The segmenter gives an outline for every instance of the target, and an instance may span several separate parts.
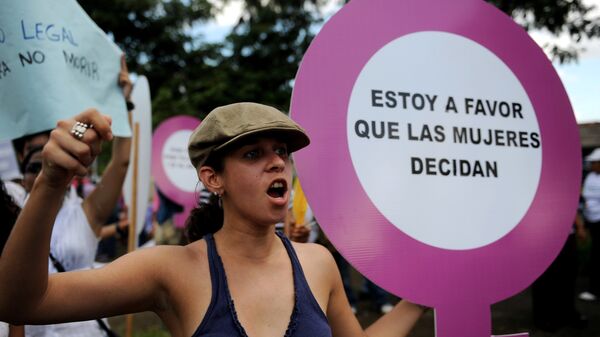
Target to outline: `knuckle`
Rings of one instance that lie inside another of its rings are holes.
[[[85,114],[89,116],[93,116],[99,114],[98,110],[95,108],[88,108],[85,112]]]
[[[82,146],[76,150],[76,155],[81,158],[82,157],[86,157],[91,155],[91,151],[89,147],[90,146]]]
[[[72,160],[65,163],[63,164],[64,168],[70,171],[76,171],[79,165],[76,161]]]
[[[87,132],[88,135],[89,133],[88,139],[90,144],[91,143],[96,142],[98,139],[98,134],[96,130],[92,129],[88,129]]]
[[[50,139],[55,139],[60,136],[60,129],[53,129],[50,133]]]
[[[69,122],[71,121],[65,120],[59,120],[56,125],[57,125],[57,128],[65,128],[63,129],[69,128],[72,123]]]
[[[43,148],[41,153],[43,158],[48,158],[51,153],[51,150],[53,146],[53,144],[49,142]]]

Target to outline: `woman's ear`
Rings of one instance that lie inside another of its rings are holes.
[[[219,194],[223,194],[222,193],[223,186],[221,176],[212,168],[208,166],[202,166],[198,171],[198,175],[204,186],[211,192]]]

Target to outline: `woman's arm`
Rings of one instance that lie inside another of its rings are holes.
[[[49,324],[73,321],[87,320],[145,311],[157,311],[167,300],[167,293],[163,275],[164,269],[159,266],[168,263],[164,256],[173,256],[172,251],[182,247],[171,247],[166,246],[143,249],[123,256],[102,268],[80,271],[50,274],[46,291],[37,303],[19,317],[14,317],[19,323],[36,324]]]
[[[105,317],[123,313],[157,309],[158,303],[164,303],[166,296],[166,283],[159,267],[167,263],[166,259],[173,256],[178,247],[157,247],[134,252],[101,269],[76,272],[59,273],[48,276],[48,254],[53,223],[61,205],[65,189],[75,174],[83,175],[100,150],[100,140],[109,140],[112,136],[110,130],[110,119],[102,117],[96,110],[89,110],[72,119],[59,122],[43,151],[43,168],[34,185],[27,203],[21,212],[0,259],[0,320],[18,324],[45,324]],[[82,139],[77,139],[69,132],[76,121],[94,124],[94,128],[86,131]]]
[[[56,129],[51,132],[49,140],[42,152],[43,158],[42,170],[35,182],[28,201],[17,220],[0,259],[0,316],[0,321],[6,315],[25,313],[34,308],[43,298],[48,287],[48,256],[53,223],[63,200],[64,191],[75,174],[84,175],[87,171],[87,167],[93,160],[100,150],[101,140],[111,139],[110,118],[100,115],[97,111],[90,109],[78,115],[75,119],[58,121]],[[80,141],[69,133],[76,121],[94,124],[94,128],[87,131]]]
[[[121,238],[126,232],[127,224],[123,225],[122,226],[123,221],[118,221],[102,227],[101,230],[99,237],[101,240],[116,236],[118,237],[116,238]]]
[[[100,181],[95,188],[83,202],[83,208],[93,232],[99,237],[100,236],[103,225],[112,213],[121,195],[122,188],[129,164],[129,154],[131,143],[130,138],[115,137],[112,148],[112,157],[104,172]]]
[[[113,142],[111,159],[104,172],[101,180],[96,187],[84,201],[83,208],[93,232],[99,237],[101,236],[102,227],[111,214],[121,194],[122,188],[128,168],[129,164],[131,144],[131,138],[116,137]],[[118,83],[122,87],[125,100],[129,101],[132,87],[124,55],[121,57],[121,70],[119,74]],[[131,125],[131,111],[128,116]]]
[[[394,337],[407,336],[424,312],[424,308],[418,305],[402,300],[395,306],[393,310],[379,319],[366,329],[367,335],[374,337]]]

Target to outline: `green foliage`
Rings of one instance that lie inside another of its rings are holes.
[[[153,122],[155,126],[168,117],[180,114],[194,115],[201,118],[216,106],[238,101],[258,101],[287,110],[294,79],[300,61],[314,35],[315,27],[323,21],[319,10],[327,2],[340,0],[246,0],[241,18],[223,42],[207,44],[199,33],[199,27],[213,17],[229,0],[107,0],[103,1],[79,0],[81,4],[97,24],[111,35],[127,54],[129,67],[132,72],[146,75],[150,82],[153,100]],[[555,35],[567,33],[575,43],[584,38],[591,38],[600,36],[600,18],[590,18],[590,7],[584,5],[581,0],[487,0],[513,17],[527,29],[545,29]],[[580,50],[575,47],[561,48],[550,44],[549,49],[557,60],[563,62],[575,60]]]
[[[317,9],[320,4],[314,1],[274,0],[268,1],[247,1],[240,21],[222,43],[209,45],[187,52],[187,66],[184,72],[172,74],[171,85],[160,89],[153,102],[153,107],[158,113],[155,117],[155,121],[173,114],[192,114],[202,118],[215,107],[238,101],[254,101],[267,103],[287,111],[292,87],[292,82],[303,54],[315,34],[310,30],[321,20]]]
[[[186,92],[180,90],[181,81],[187,80],[185,73],[189,67],[203,66],[205,57],[218,53],[219,45],[201,44],[202,37],[194,33],[194,27],[213,17],[217,10],[208,0],[107,0],[101,1],[79,0],[80,4],[95,22],[110,35],[126,54],[130,72],[144,74],[149,80],[154,104],[160,103],[155,109],[155,125],[168,116],[183,113],[191,113],[195,111],[195,107],[185,103]],[[162,97],[160,101],[155,100]]]
[[[582,0],[524,0],[520,1],[504,0],[486,0],[514,18],[527,30],[540,29],[546,30],[554,35],[567,34],[573,42],[579,42],[584,38],[595,38],[600,37],[600,17],[591,17],[590,12],[594,7],[584,5]],[[556,45],[545,46],[550,52],[555,60],[566,62],[576,60],[578,55],[582,50],[576,46],[564,47],[560,47]]]

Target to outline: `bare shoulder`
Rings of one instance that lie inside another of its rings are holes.
[[[147,262],[155,261],[157,263],[161,263],[165,261],[173,261],[193,259],[206,260],[207,253],[206,245],[203,240],[199,240],[184,246],[174,245],[161,245],[137,250],[133,253],[124,256],[133,255],[135,259],[152,260]]]
[[[322,245],[313,243],[302,243],[292,242],[293,247],[301,261],[306,260],[319,264],[324,263],[335,263],[332,255],[327,248]]]
[[[338,270],[335,261],[330,251],[325,247],[323,245],[311,243],[292,243],[303,269],[308,278],[310,274],[328,278],[337,276]]]
[[[185,246],[167,245],[163,245],[137,250],[135,252],[122,256],[106,267],[110,269],[113,265],[119,268],[125,268],[137,271],[146,275],[153,274],[156,280],[167,282],[171,279],[181,279],[181,274],[185,271],[192,271],[197,270],[203,272],[208,271],[208,264],[206,244],[201,240],[189,244]]]
[[[204,267],[208,268],[208,256],[206,244],[204,240],[199,240],[183,246],[173,245],[165,245],[149,248],[148,251],[153,250],[152,255],[156,258],[156,262],[160,264],[161,268],[166,268],[180,270],[190,270],[190,268],[195,269],[204,269]]]
[[[335,287],[336,281],[339,276],[338,270],[334,259],[330,252],[323,246],[318,244],[298,243],[292,243],[301,265],[304,274],[313,295],[324,313],[326,313],[328,308],[331,294]]]

